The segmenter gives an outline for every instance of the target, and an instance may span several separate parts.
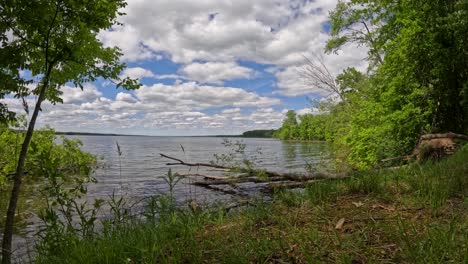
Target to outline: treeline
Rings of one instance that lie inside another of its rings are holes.
[[[326,49],[328,53],[338,52],[342,46],[352,43],[368,47],[368,71],[363,73],[353,68],[346,69],[340,75],[331,77],[325,64],[319,59],[311,59],[302,76],[312,85],[333,93],[337,97],[316,105],[326,114],[298,116],[293,111],[289,112],[282,126],[276,135],[283,139],[323,139],[330,141],[348,163],[359,168],[365,168],[373,166],[383,159],[409,154],[421,134],[443,132],[468,133],[468,46],[465,42],[468,38],[468,0],[444,1],[415,1],[409,0],[387,1],[377,1],[353,0],[339,2],[335,10],[330,13],[331,27],[331,39],[327,42]]]
[[[248,131],[244,132],[241,136],[243,137],[260,138],[272,138],[276,130],[272,129],[273,130],[256,130]]]

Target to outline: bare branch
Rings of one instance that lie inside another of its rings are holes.
[[[171,160],[177,161],[177,163],[168,163],[165,165],[172,166],[177,165],[181,165],[193,167],[208,167],[220,169],[231,169],[231,168],[219,165],[204,163],[191,163],[185,162],[177,158],[171,157],[164,154],[160,153],[160,156]]]
[[[340,88],[336,81],[336,78],[331,72],[326,65],[322,56],[313,55],[315,56],[312,59],[305,56],[304,57],[306,60],[306,64],[300,71],[299,69],[299,74],[302,78],[306,85],[309,85],[314,87],[328,92],[331,94],[337,94],[341,100],[344,100],[343,92]]]

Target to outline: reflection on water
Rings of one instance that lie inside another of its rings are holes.
[[[304,169],[305,164],[316,164],[325,161],[328,155],[328,149],[326,144],[322,142],[311,142],[289,141],[280,141],[278,142],[282,147],[282,151],[283,161],[281,165],[285,168],[301,171]],[[282,169],[280,168],[273,168],[276,169]]]

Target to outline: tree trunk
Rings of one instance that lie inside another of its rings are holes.
[[[39,112],[41,109],[41,104],[44,99],[46,90],[49,84],[49,76],[46,76],[45,80],[41,88],[38,99],[25,136],[18,161],[16,172],[14,176],[14,182],[13,187],[10,198],[4,230],[2,248],[2,264],[11,264],[12,248],[12,241],[14,225],[14,219],[21,187],[22,183],[22,178],[24,174],[24,166],[28,150],[33,134],[35,125]],[[50,75],[50,72],[47,74]]]

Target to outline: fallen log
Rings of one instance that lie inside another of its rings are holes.
[[[270,182],[283,181],[287,180],[286,178],[282,177],[276,177],[268,178],[267,180],[258,178],[256,177],[247,177],[245,178],[237,178],[222,180],[212,180],[201,182],[195,182],[192,184],[207,185],[229,185],[243,183],[266,183]]]
[[[284,173],[268,171],[260,170],[262,171],[257,171],[249,169],[241,168],[228,167],[214,164],[202,163],[189,163],[177,158],[172,157],[164,154],[159,154],[165,158],[177,161],[177,163],[167,163],[168,166],[177,165],[204,167],[226,169],[226,170],[246,173],[249,177],[244,178],[249,181],[268,182],[269,179],[278,180],[276,179],[283,178],[292,181],[299,181],[299,182],[312,180],[334,178],[344,178],[350,176],[345,173],[333,173],[321,172],[305,174],[293,173]],[[195,176],[201,176],[207,178],[215,178],[219,179],[221,177],[210,176],[198,174],[191,174]],[[255,176],[257,173],[266,176],[265,180],[264,178]],[[244,177],[236,177],[233,179],[240,179]]]
[[[424,135],[419,138],[422,140],[428,140],[440,138],[445,138],[460,139],[468,141],[468,137],[467,135],[452,133],[454,132],[450,132],[448,133],[430,134]]]
[[[228,190],[216,186],[228,185],[233,188],[237,189],[237,184],[245,183],[266,184],[262,187],[267,194],[276,191],[274,190],[289,188],[303,188],[307,185],[318,180],[331,179],[341,179],[351,177],[351,174],[343,173],[332,173],[322,172],[302,174],[298,173],[285,173],[261,170],[256,171],[251,169],[228,167],[214,164],[202,163],[189,163],[177,158],[172,157],[164,154],[159,154],[163,157],[178,162],[172,163],[167,163],[168,166],[176,165],[180,165],[192,167],[206,167],[210,168],[221,169],[225,172],[235,172],[244,173],[244,176],[232,177],[225,177],[206,175],[195,173],[189,173],[181,175],[187,177],[193,176],[196,177],[203,177],[206,181],[198,181],[191,183],[193,185],[220,192],[231,195],[246,196],[249,195],[232,190]]]

